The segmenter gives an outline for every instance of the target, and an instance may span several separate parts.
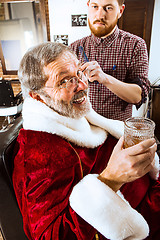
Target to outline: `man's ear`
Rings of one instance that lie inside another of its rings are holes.
[[[125,4],[121,4],[123,5],[120,7],[120,11],[118,16],[118,20],[122,15],[123,13],[125,8]]]
[[[43,99],[41,97],[38,93],[32,91],[30,92],[29,93],[30,97],[31,97],[36,100],[44,103]]]

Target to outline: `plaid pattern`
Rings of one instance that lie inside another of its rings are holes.
[[[146,45],[144,40],[134,35],[119,29],[118,30],[118,26],[113,33],[109,36],[104,39],[99,38],[93,35],[88,36],[76,41],[70,45],[71,49],[77,54],[79,60],[82,61],[82,57],[78,47],[82,45],[89,61],[97,61],[101,67],[104,72],[116,78],[121,81],[129,83],[134,83],[138,84],[137,80],[134,81],[134,79],[139,79],[139,84],[142,88],[142,101],[135,107],[139,108],[143,102],[145,102],[147,96],[149,91],[150,85],[148,78],[148,55]],[[118,97],[108,89],[101,84],[91,83],[89,85],[89,95],[92,106],[94,110],[105,117],[113,119],[124,120],[132,115],[132,105],[124,101]]]

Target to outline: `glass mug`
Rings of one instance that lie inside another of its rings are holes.
[[[142,117],[131,117],[127,119],[126,119],[124,123],[124,148],[127,148],[139,143],[140,142],[147,139],[152,138],[154,138],[155,123],[150,119]]]

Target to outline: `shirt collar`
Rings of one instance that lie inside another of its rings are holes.
[[[117,38],[119,33],[119,29],[117,25],[113,33],[105,38],[101,38],[97,37],[96,36],[92,34],[91,36],[93,41],[96,45],[100,45],[102,42],[104,45],[108,45],[112,43],[115,39],[116,38]]]

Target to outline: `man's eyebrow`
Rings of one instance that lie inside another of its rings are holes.
[[[64,75],[68,74],[68,71],[63,71],[59,73],[59,77],[63,76]],[[81,62],[78,62],[77,66],[80,67],[81,67]]]
[[[64,72],[60,72],[59,76],[64,75],[68,73],[68,71],[62,71]]]
[[[104,7],[109,6],[113,6],[113,4],[111,3],[109,3],[103,6]],[[98,5],[98,3],[94,2],[93,2],[90,4]]]
[[[92,2],[91,5],[98,5],[96,2]]]
[[[111,3],[107,4],[104,6],[115,6]]]

